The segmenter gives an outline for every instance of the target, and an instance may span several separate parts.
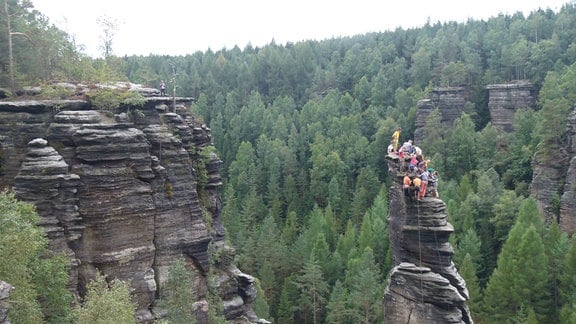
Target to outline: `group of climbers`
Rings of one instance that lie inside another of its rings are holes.
[[[418,201],[425,197],[428,191],[432,197],[439,197],[437,189],[438,172],[428,166],[430,160],[426,160],[422,153],[422,149],[415,145],[412,140],[407,140],[398,150],[398,141],[400,134],[401,128],[397,128],[393,135],[387,150],[388,156],[395,160],[399,161],[400,172],[404,172],[403,183],[404,192],[406,196]]]

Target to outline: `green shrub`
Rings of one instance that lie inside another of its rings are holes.
[[[193,305],[195,298],[193,290],[192,273],[186,266],[185,260],[182,258],[178,258],[171,266],[169,271],[168,279],[162,289],[162,295],[158,305],[168,311],[167,318],[169,323],[196,323]]]
[[[114,112],[122,105],[128,105],[134,107],[138,106],[142,106],[145,102],[144,97],[135,91],[119,90],[106,88],[102,88],[87,96],[91,105],[101,110],[109,111]]]
[[[135,311],[136,305],[131,301],[129,284],[119,280],[113,280],[108,285],[104,275],[97,273],[95,280],[90,281],[87,287],[87,292],[83,304],[73,310],[74,323],[83,324],[136,323]]]
[[[64,99],[69,98],[75,95],[75,90],[68,87],[66,87],[59,85],[43,85],[41,88],[40,96],[44,98],[51,99]]]
[[[9,318],[12,323],[38,323],[42,321],[42,314],[40,306],[36,298],[37,294],[32,278],[33,272],[31,265],[37,263],[41,252],[45,247],[47,242],[41,228],[35,225],[39,222],[39,218],[33,206],[16,200],[13,193],[5,191],[0,194],[0,261],[0,278],[17,288],[12,292],[8,301],[12,308],[9,313]]]
[[[46,322],[51,323],[70,323],[72,312],[71,304],[73,300],[73,296],[66,287],[69,278],[70,264],[70,260],[66,255],[62,254],[53,257],[40,260],[36,265],[34,269],[34,279],[37,289],[40,294],[39,300],[44,317]]]

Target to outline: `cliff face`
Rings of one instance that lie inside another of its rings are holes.
[[[560,227],[569,234],[576,232],[576,104],[568,120],[568,142],[566,146],[568,157],[569,155],[569,163],[565,178],[565,184],[564,182],[563,192],[560,203]]]
[[[453,231],[452,225],[447,222],[446,205],[441,199],[428,196],[419,201],[413,201],[404,195],[397,162],[389,161],[389,167],[394,179],[389,195],[390,202],[388,220],[389,235],[391,247],[393,268],[390,273],[384,297],[385,323],[472,323],[469,310],[465,302],[469,297],[466,285],[452,262],[453,250],[448,238]]]
[[[161,294],[172,264],[178,258],[184,258],[192,276],[193,290],[197,299],[193,301],[199,323],[209,323],[207,296],[209,292],[208,272],[211,268],[209,246],[212,242],[222,256],[232,259],[233,251],[224,245],[224,232],[219,219],[221,207],[219,166],[221,162],[216,155],[201,152],[211,143],[210,130],[186,111],[187,99],[180,99],[174,112],[169,112],[170,98],[149,98],[141,109],[124,107],[122,113],[114,114],[92,110],[85,101],[49,101],[18,103],[0,103],[0,152],[1,160],[0,187],[12,187],[19,199],[35,204],[43,227],[49,238],[51,250],[67,253],[73,264],[69,289],[82,296],[87,283],[99,270],[109,277],[131,282],[134,298],[138,305],[138,317],[141,322],[152,321],[156,315],[155,303]],[[219,262],[214,269],[216,289],[223,301],[226,319],[248,322],[259,321],[250,307],[255,298],[254,278],[241,272],[230,262]]]
[[[532,84],[527,82],[521,82],[523,83],[501,84],[497,84],[489,85],[485,88],[488,90],[488,106],[491,117],[491,121],[495,128],[500,131],[507,132],[513,131],[514,119],[514,114],[518,109],[523,108],[535,109],[536,105],[535,100],[535,91]]]
[[[441,122],[448,127],[450,127],[456,119],[460,117],[468,101],[467,96],[467,90],[463,87],[451,87],[449,88],[435,88],[429,95],[428,99],[420,100],[417,104],[418,109],[415,122],[415,128],[414,139],[415,143],[421,143],[425,136],[424,129],[428,116],[434,109],[438,108],[441,115]]]
[[[536,109],[536,97],[534,88],[532,84],[528,82],[519,82],[521,83],[501,84],[495,84],[486,86],[488,93],[488,107],[491,117],[491,122],[498,131],[509,132],[513,131],[514,115],[517,110],[521,108],[525,108]],[[429,95],[427,99],[420,100],[417,104],[418,109],[415,122],[415,129],[414,140],[418,143],[422,141],[425,137],[424,128],[428,116],[434,109],[438,108],[441,114],[441,122],[449,128],[456,119],[460,117],[466,105],[469,101],[469,90],[463,87],[451,87],[449,88],[435,88]]]
[[[547,222],[555,218],[560,225],[561,229],[569,234],[576,232],[576,204],[575,200],[576,196],[576,105],[568,118],[567,127],[567,142],[558,150],[553,150],[548,154],[537,153],[533,159],[532,164],[533,172],[534,176],[531,184],[531,194],[537,201],[540,209]]]

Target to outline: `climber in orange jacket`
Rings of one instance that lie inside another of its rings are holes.
[[[420,193],[421,189],[422,181],[419,177],[415,177],[412,181],[412,183],[414,187],[414,197],[418,200],[420,200]]]
[[[407,175],[405,175],[403,179],[403,187],[405,195],[406,196],[410,196],[410,189],[412,182],[411,178]]]

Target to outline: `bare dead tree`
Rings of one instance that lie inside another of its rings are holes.
[[[171,65],[172,71],[172,77],[170,81],[173,85],[173,110],[175,113],[176,109],[176,89],[177,85],[176,82],[178,74],[176,72],[175,62],[169,62],[170,67]]]
[[[106,16],[101,16],[97,18],[97,22],[102,29],[102,35],[99,37],[102,42],[100,48],[105,59],[109,58],[113,53],[113,42],[119,27],[119,23],[116,19]]]
[[[33,43],[30,37],[26,33],[16,32],[12,31],[11,20],[11,16],[8,9],[8,1],[4,0],[4,11],[6,18],[7,25],[8,47],[8,60],[10,84],[11,90],[13,94],[15,91],[15,73],[13,51],[13,45],[12,36],[22,36],[28,39],[32,43]]]

